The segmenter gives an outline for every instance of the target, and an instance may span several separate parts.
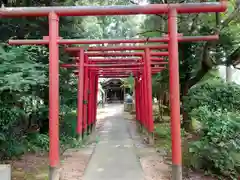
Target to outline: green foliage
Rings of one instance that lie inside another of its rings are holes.
[[[218,175],[220,174],[232,179],[236,179],[240,174],[240,140],[239,142],[240,134],[240,117],[238,114],[240,110],[240,86],[233,83],[225,83],[218,79],[213,80],[209,79],[204,82],[197,85],[191,89],[186,97],[184,97],[184,107],[187,112],[189,112],[189,118],[201,124],[199,130],[198,139],[190,143],[191,164],[195,168],[200,168]]]
[[[152,90],[153,96],[155,96],[157,95],[157,98],[159,94],[163,94],[166,91],[168,91],[168,77],[169,79],[168,72],[165,70],[162,71],[152,76]]]
[[[4,50],[3,47],[0,47],[0,62],[1,64],[0,73],[4,75],[0,77],[0,90],[2,91],[6,90],[15,91],[27,91],[33,86],[38,84],[39,85],[44,84],[46,81],[46,77],[44,73],[44,68],[43,64],[34,62],[32,59],[34,56],[34,48],[32,47],[18,47],[8,48],[8,50]]]
[[[171,152],[171,132],[170,123],[166,121],[170,121],[168,120],[170,119],[166,118],[164,123],[161,123],[155,124],[155,133],[157,138],[159,142],[157,142],[157,145],[161,147],[162,148],[164,148],[167,152]],[[185,133],[185,131],[183,130],[181,130],[181,136],[184,137]]]
[[[131,75],[127,78],[123,80],[123,85],[122,83],[121,87],[128,88],[129,88],[131,94],[133,92],[134,84],[134,78],[132,74],[129,74]]]
[[[212,110],[216,110],[220,109],[225,110],[232,112],[240,110],[240,86],[236,84],[232,83],[225,83],[220,80],[212,80],[214,81],[206,82],[207,83],[197,85],[191,89],[189,91],[187,96],[183,98],[184,100],[184,107],[187,112],[191,112],[193,109],[198,108],[202,106],[207,106]]]
[[[215,111],[210,109],[210,107],[204,106],[199,108],[192,111],[191,116],[198,119],[202,122],[201,136],[200,139],[194,142],[190,143],[190,148],[189,150],[192,155],[192,164],[194,168],[199,168],[207,170],[212,172],[216,174],[221,174],[227,177],[232,179],[236,179],[240,174],[240,119],[239,115],[225,111],[219,110]]]
[[[28,145],[28,151],[32,151],[34,152],[39,150],[40,149],[45,150],[43,151],[48,151],[49,149],[49,139],[48,135],[36,133],[32,133],[28,135],[26,141],[27,139]]]
[[[74,138],[75,138],[77,134],[76,133],[77,121],[76,112],[70,112],[65,115],[61,121],[61,131],[60,133],[64,136],[68,136]]]

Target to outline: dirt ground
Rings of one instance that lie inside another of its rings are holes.
[[[11,164],[12,170],[12,180],[46,180],[48,175],[48,155],[46,154],[27,154],[23,156],[18,160],[13,160],[6,162],[9,164]]]
[[[19,159],[8,161],[6,163],[11,165],[12,169],[12,180],[48,180],[48,172],[49,168],[48,163],[48,154],[41,153],[43,154],[27,154],[23,156]],[[64,152],[61,157],[61,167],[60,180],[81,180],[85,169],[88,162],[91,156],[94,147],[94,143],[95,139],[90,138],[88,144],[84,148],[78,149],[69,149]],[[95,129],[100,129],[103,123],[103,120],[106,114],[100,109],[98,112],[98,121]]]

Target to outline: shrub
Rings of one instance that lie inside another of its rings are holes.
[[[194,142],[190,143],[190,148],[189,150],[192,155],[192,164],[194,168],[199,168],[207,170],[217,174],[221,174],[233,179],[239,176],[240,170],[240,117],[236,114],[230,112],[219,110],[215,111],[211,110],[207,106],[203,106],[193,110],[191,114],[192,117],[199,119],[202,123],[201,135],[200,139]]]
[[[240,111],[240,86],[234,83],[224,83],[218,80],[216,80],[210,82],[198,85],[197,85],[191,89],[189,91],[187,96],[183,97],[184,107],[186,111],[186,112],[190,112],[194,109],[203,106],[208,106],[211,110],[224,109],[231,112]]]
[[[189,118],[193,122],[197,122],[200,124],[199,129],[198,139],[189,143],[189,151],[192,157],[191,160],[191,164],[194,168],[201,169],[220,175],[234,179],[239,176],[240,170],[240,116],[238,115],[240,110],[240,86],[233,83],[226,83],[216,80],[197,85],[190,90],[187,96],[183,98],[185,112],[188,112]]]
[[[32,133],[27,136],[28,147],[28,151],[32,151],[35,152],[39,150],[41,150],[48,151],[49,149],[49,139],[48,135],[44,134],[34,133]]]
[[[75,138],[77,134],[76,135],[77,119],[76,112],[70,112],[66,114],[65,114],[62,120],[61,119],[60,130],[61,136],[67,136]]]

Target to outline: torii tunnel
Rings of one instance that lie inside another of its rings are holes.
[[[198,13],[223,12],[227,9],[227,0],[221,0],[220,2],[204,3],[161,4],[134,5],[126,6],[80,6],[22,7],[0,8],[0,18],[28,17],[31,16],[37,17],[48,16],[49,26],[49,34],[41,40],[10,40],[8,44],[17,45],[49,45],[49,134],[50,138],[49,157],[50,168],[49,175],[49,180],[59,180],[58,169],[60,164],[59,143],[59,45],[85,44],[121,44],[121,46],[93,47],[70,47],[66,49],[76,60],[73,64],[61,65],[63,67],[71,67],[76,69],[75,73],[78,77],[78,95],[77,132],[80,139],[86,131],[92,131],[96,122],[97,97],[98,81],[99,77],[108,77],[121,78],[128,77],[131,72],[135,79],[135,89],[136,95],[135,99],[136,105],[136,120],[140,124],[152,135],[154,130],[153,116],[152,111],[152,86],[151,75],[167,68],[166,63],[168,63],[169,77],[170,108],[171,124],[172,152],[172,180],[182,180],[182,153],[181,148],[180,115],[179,70],[178,42],[189,41],[209,41],[218,39],[218,35],[202,36],[185,36],[178,34],[177,25],[177,14]],[[120,15],[133,15],[135,14],[166,14],[168,17],[168,34],[159,38],[135,39],[110,39],[96,40],[74,39],[62,39],[59,35],[59,16],[97,16]],[[148,43],[148,45],[122,46],[123,43],[139,44]],[[150,45],[151,42],[158,43],[159,45]],[[140,52],[134,52],[134,50],[143,50]]]

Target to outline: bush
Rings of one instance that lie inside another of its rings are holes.
[[[240,111],[240,86],[233,83],[225,83],[218,80],[214,80],[206,83],[197,85],[191,89],[186,97],[184,97],[184,108],[192,122],[197,122],[200,124],[199,129],[198,140],[189,143],[189,151],[192,155],[191,164],[194,168],[201,169],[220,175],[221,174],[232,179],[236,179],[239,175],[240,171],[240,116],[238,115]]]
[[[27,139],[28,145],[28,151],[37,152],[35,151],[41,150],[48,151],[49,149],[49,139],[48,135],[44,134],[34,133],[28,135],[26,141]]]
[[[223,109],[231,112],[240,111],[240,86],[234,83],[224,83],[218,80],[216,80],[210,82],[198,85],[197,84],[194,88],[190,89],[187,96],[183,97],[184,107],[185,112],[190,112],[194,109],[203,106],[207,106],[212,110]]]
[[[194,168],[199,168],[207,170],[219,175],[221,174],[232,179],[239,177],[240,173],[240,117],[236,114],[229,112],[220,110],[214,111],[209,109],[206,105],[205,107],[200,107],[192,111],[191,116],[201,121],[202,123],[201,135],[200,139],[194,142],[190,143],[190,148],[189,150],[192,155],[192,164]]]
[[[74,138],[78,135],[76,133],[77,121],[77,117],[76,112],[72,112],[65,114],[63,117],[63,118],[60,123],[60,130],[61,136],[65,136]]]

